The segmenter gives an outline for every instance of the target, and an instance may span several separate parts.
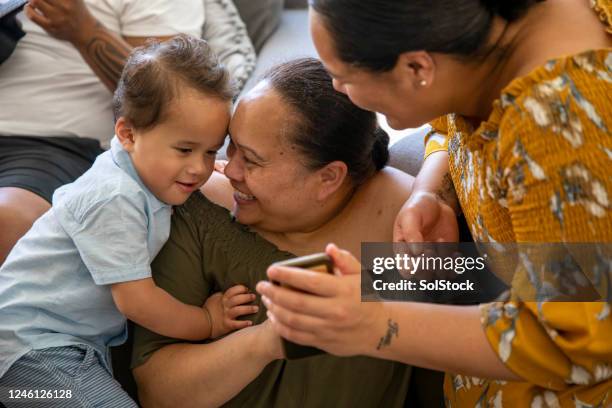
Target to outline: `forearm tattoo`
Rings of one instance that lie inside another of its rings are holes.
[[[126,61],[131,51],[131,47],[123,40],[107,30],[98,22],[93,34],[84,51],[84,56],[87,62],[105,85],[113,92],[116,87]]]
[[[379,350],[383,347],[391,345],[391,341],[394,336],[398,338],[399,327],[398,323],[394,322],[390,319],[388,321],[388,326],[386,334],[382,337],[380,339],[378,345],[376,349]]]
[[[441,184],[439,188],[436,192],[437,196],[457,212],[459,212],[459,205],[457,196],[453,181],[449,172],[446,172],[444,176]]]

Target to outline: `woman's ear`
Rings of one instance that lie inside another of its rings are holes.
[[[429,87],[433,83],[435,76],[435,62],[431,54],[425,51],[408,51],[408,52],[401,53],[393,70],[404,79],[404,83],[408,84],[414,89],[420,89]]]
[[[320,187],[319,188],[318,198],[321,202],[326,199],[336,192],[341,187],[345,181],[348,173],[347,165],[343,162],[339,161],[334,161],[321,168],[323,169],[318,170]]]
[[[134,133],[132,128],[124,117],[120,117],[116,122],[115,127],[115,134],[125,150],[132,153],[134,146]]]

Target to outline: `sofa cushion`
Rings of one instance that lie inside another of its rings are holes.
[[[266,42],[258,55],[256,68],[253,74],[243,90],[243,94],[255,85],[264,73],[276,64],[300,57],[318,57],[309,33],[308,26],[308,10],[304,9],[295,9],[293,10],[285,10],[282,15],[281,22],[278,28]]]
[[[283,9],[284,0],[233,0],[242,18],[246,25],[248,33],[258,53],[264,43],[273,32],[278,27]]]
[[[430,129],[427,125],[418,129],[413,132],[404,136],[390,147],[390,156],[389,165],[414,176],[418,173],[423,161],[424,151],[424,137]]]

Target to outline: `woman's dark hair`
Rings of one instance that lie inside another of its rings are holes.
[[[323,17],[323,24],[330,33],[341,61],[376,72],[388,71],[394,67],[400,54],[404,52],[422,50],[450,54],[465,57],[485,55],[490,51],[485,48],[494,16],[499,16],[509,22],[514,21],[520,17],[534,4],[543,0],[349,0],[309,0],[309,5]]]
[[[333,88],[332,79],[320,61],[313,58],[302,58],[281,64],[274,67],[264,75],[263,80],[267,80],[273,88],[298,116],[288,141],[296,146],[304,158],[306,166],[311,169],[318,169],[334,161],[342,161],[347,165],[349,177],[354,185],[359,185],[385,166],[389,157],[388,147],[389,138],[386,132],[378,127],[376,115],[372,112],[366,111],[353,104],[348,97]]]
[[[150,41],[144,46],[135,48],[126,63],[113,98],[115,121],[120,117],[125,117],[135,129],[148,129],[163,121],[168,107],[183,85],[207,95],[230,101],[235,93],[230,82],[229,74],[219,61],[206,41],[186,35],[178,35],[165,42]]]

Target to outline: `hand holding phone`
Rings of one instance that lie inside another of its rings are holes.
[[[308,255],[274,263],[275,266],[286,266],[306,269],[321,273],[326,273],[333,274],[333,261],[326,253],[318,253],[316,254]],[[303,346],[289,341],[283,338],[282,343],[285,355],[288,360],[304,358],[324,353],[326,353],[318,348],[307,346]],[[281,286],[289,288],[293,290],[298,290],[287,285],[281,284]],[[280,283],[272,281],[273,283],[278,285]]]

